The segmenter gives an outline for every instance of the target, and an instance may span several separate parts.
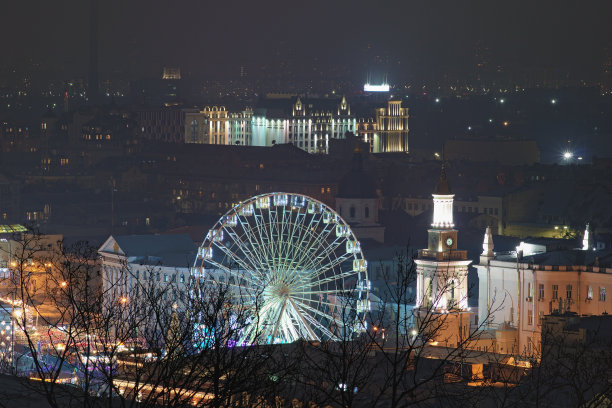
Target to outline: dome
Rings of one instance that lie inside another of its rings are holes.
[[[378,198],[376,191],[376,185],[373,179],[363,170],[362,155],[360,147],[356,147],[353,156],[351,170],[343,176],[339,182],[337,198],[358,198],[362,199],[367,198]]]

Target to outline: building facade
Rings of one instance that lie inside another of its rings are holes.
[[[292,144],[310,153],[328,153],[330,139],[344,139],[346,132],[356,132],[356,119],[351,113],[351,108],[344,96],[341,100],[333,99],[316,99],[296,97],[266,100],[254,112],[252,122],[252,143],[256,146],[268,146],[285,143]]]
[[[136,303],[147,296],[152,294],[159,297],[160,301],[180,310],[186,307],[187,297],[190,278],[190,271],[197,253],[197,247],[188,235],[126,235],[117,237],[110,236],[98,250],[102,264],[102,288],[105,298],[105,305],[110,308],[115,304],[121,304]]]
[[[375,112],[375,119],[371,118],[361,118],[357,124],[357,132],[364,142],[369,144],[371,153],[409,153],[408,142],[409,125],[408,123],[409,117],[408,108],[403,108],[401,100],[389,100],[386,107],[377,108]]]
[[[609,294],[612,287],[612,269],[609,251],[595,251],[591,249],[551,250],[544,245],[538,245],[522,242],[513,253],[495,254],[493,250],[493,241],[489,230],[487,230],[480,263],[474,266],[478,272],[479,286],[478,306],[479,312],[479,323],[491,329],[508,326],[516,329],[516,352],[539,355],[543,317],[555,313],[574,312],[579,315],[604,315],[612,311],[612,299]]]

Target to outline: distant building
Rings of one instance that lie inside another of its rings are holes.
[[[136,110],[136,120],[140,129],[141,138],[163,142],[178,143],[193,142],[193,140],[204,140],[207,128],[206,115],[202,114],[196,109],[182,109],[174,107],[170,108],[144,109]]]
[[[290,99],[285,98],[267,99],[261,102],[254,110],[252,122],[252,144],[256,146],[270,146],[274,144],[290,143],[310,153],[328,153],[330,139],[344,139],[346,132],[354,132],[356,128],[356,120],[345,97],[336,99],[291,97]]]
[[[358,146],[353,153],[353,159],[350,171],[343,176],[338,185],[338,193],[336,196],[336,210],[348,223],[359,240],[369,238],[382,243],[384,242],[384,227],[379,224],[379,219],[380,199],[376,191],[376,187],[374,182],[368,174],[364,171],[362,153]]]
[[[181,78],[181,73],[180,68],[176,67],[164,67],[163,70],[162,79],[167,80],[180,80]]]
[[[386,107],[377,108],[375,112],[375,118],[360,118],[357,124],[357,132],[364,142],[367,142],[370,146],[370,152],[375,153],[391,153],[395,152],[408,153],[408,138],[409,128],[408,121],[409,119],[408,108],[403,108],[401,100],[389,100]]]

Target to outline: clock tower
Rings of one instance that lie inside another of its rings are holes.
[[[468,307],[467,279],[468,267],[471,261],[467,259],[467,251],[458,249],[458,231],[454,228],[453,215],[453,196],[446,175],[445,165],[443,161],[440,178],[432,195],[434,207],[431,227],[428,231],[428,247],[419,251],[418,259],[414,260],[417,266],[417,287],[416,308],[446,312],[451,311],[466,311]]]

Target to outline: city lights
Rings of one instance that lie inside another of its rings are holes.
[[[363,88],[365,92],[389,92],[390,88],[389,84],[384,83],[379,85],[375,85],[367,83],[366,83]]]

